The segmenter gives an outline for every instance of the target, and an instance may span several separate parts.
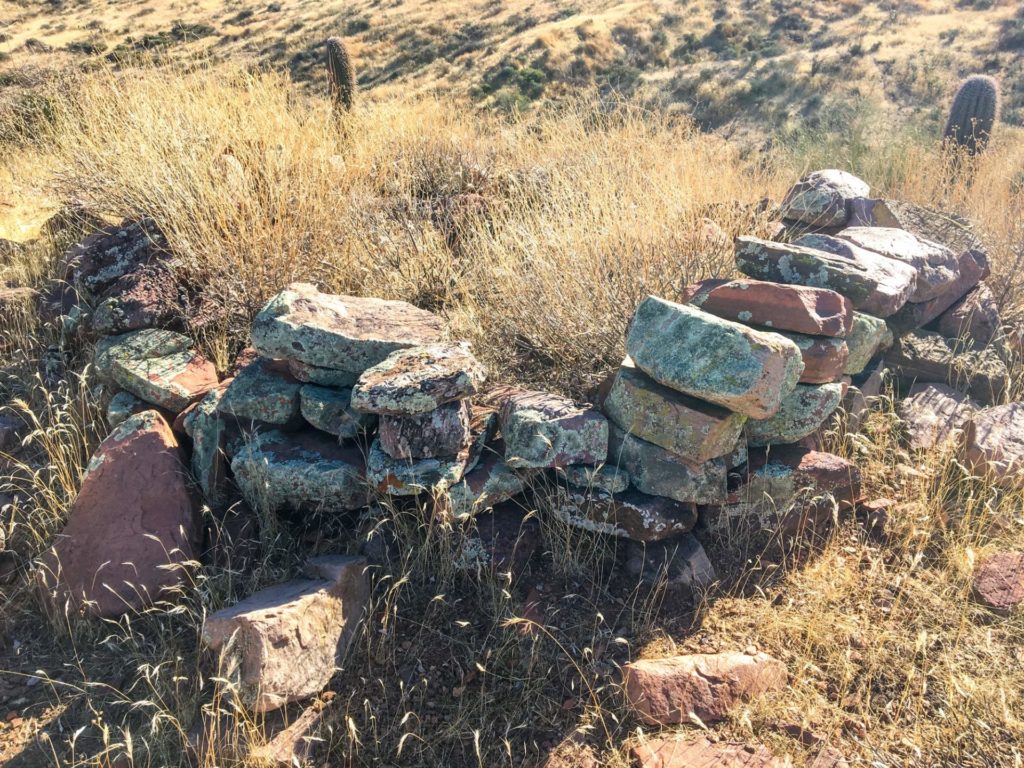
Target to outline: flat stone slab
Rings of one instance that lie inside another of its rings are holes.
[[[104,292],[101,302],[94,309],[89,322],[93,332],[99,334],[115,334],[145,328],[165,328],[181,325],[185,315],[177,283],[171,271],[164,266],[155,264],[143,266],[123,276]]]
[[[915,381],[930,382],[943,382],[962,392],[966,392],[975,400],[984,405],[999,401],[1007,386],[1008,372],[1005,364],[992,349],[957,353],[950,341],[936,333],[915,330],[900,337],[886,355],[886,361],[896,375],[909,384]]]
[[[850,173],[835,169],[825,169],[812,172],[805,176],[786,193],[781,205],[781,214],[784,219],[817,226],[840,226],[846,223],[850,217],[849,203],[852,199],[868,197],[871,188],[867,183]]]
[[[376,416],[355,411],[351,406],[351,389],[337,389],[306,384],[299,389],[299,410],[304,419],[312,426],[319,430],[336,436],[341,440],[357,438],[367,433],[377,422]]]
[[[890,347],[894,343],[893,333],[885,321],[867,314],[855,312],[853,326],[847,338],[848,356],[846,364],[843,370],[844,374],[854,376],[861,373],[878,353]]]
[[[744,279],[731,280],[706,280],[688,287],[686,291],[686,302],[718,317],[754,326],[818,336],[842,337],[848,333],[852,320],[852,305],[848,299],[837,292],[821,288]]]
[[[774,416],[763,420],[751,419],[746,422],[745,429],[748,446],[755,447],[777,444],[793,443],[817,430],[839,405],[844,393],[844,387],[840,382],[819,385],[798,385],[792,393],[785,398],[779,410]]]
[[[919,238],[943,245],[957,254],[970,250],[980,251],[984,256],[982,243],[974,233],[968,221],[956,215],[918,205],[912,202],[889,199],[867,199],[851,201],[851,213],[850,226],[887,227],[906,230]]]
[[[555,515],[568,524],[586,530],[641,542],[651,542],[678,536],[692,530],[698,520],[696,504],[679,502],[668,498],[648,495],[634,490],[612,495],[601,491],[577,491],[563,489],[553,509]]]
[[[810,384],[822,384],[836,381],[843,376],[849,357],[849,350],[846,340],[842,338],[809,336],[795,333],[775,331],[796,344],[800,350],[804,366],[799,383]]]
[[[877,282],[877,286],[871,294],[857,305],[857,309],[879,317],[888,317],[898,312],[913,296],[918,282],[918,271],[914,266],[886,257],[834,236],[815,233],[809,233],[797,238],[795,244],[840,256],[867,267]]]
[[[610,434],[608,464],[624,470],[628,473],[633,487],[642,492],[657,496],[662,496],[684,502],[708,504],[721,503],[726,497],[726,462],[721,458],[713,459],[703,463],[694,464],[658,446],[626,433],[613,424]]]
[[[210,615],[203,624],[202,641],[207,651],[218,659],[218,676],[234,681],[243,705],[251,711],[259,713],[273,711],[289,703],[310,698],[325,687],[341,662],[367,607],[370,591],[364,558],[337,558],[330,570],[335,579],[294,580],[261,590],[231,607]]]
[[[869,263],[794,244],[786,244],[750,237],[738,237],[736,243],[736,261],[738,270],[747,276],[762,280],[829,289],[838,292],[849,299],[855,308],[859,308],[877,295],[880,282],[885,276],[880,273],[876,262]]]
[[[898,410],[909,446],[919,450],[931,450],[941,446],[951,439],[960,439],[964,428],[979,406],[967,396],[941,383],[914,384],[904,399],[899,404]]]
[[[178,443],[165,419],[152,409],[128,417],[108,435],[91,458],[65,526],[52,548],[41,557],[37,578],[46,604],[60,616],[68,603],[72,610],[109,618],[145,609],[158,600],[175,600],[190,581],[190,563],[196,559],[202,538],[202,522],[198,506],[189,488]]]
[[[634,435],[694,462],[703,462],[732,452],[740,435],[746,416],[692,397],[658,383],[642,372],[627,358],[622,364],[601,404],[603,412],[624,431]]]
[[[763,745],[729,741],[711,741],[704,735],[692,736],[682,734],[676,737],[657,738],[632,748],[631,755],[640,768],[787,768],[792,765],[791,761],[778,757]]]
[[[918,302],[927,301],[940,295],[957,281],[959,274],[959,255],[941,245],[920,239],[903,229],[880,227],[849,227],[839,232],[838,237],[860,247],[913,266],[918,274],[915,288],[908,300]]]
[[[147,264],[157,263],[167,260],[166,241],[151,218],[146,217],[137,220],[126,219],[119,224],[104,227],[70,248],[63,258],[63,262],[73,267],[73,282],[79,289],[97,297],[120,278]]]
[[[440,341],[444,329],[442,320],[435,315],[405,302],[320,293],[313,285],[294,282],[271,300],[254,319],[251,334],[253,346],[265,357],[276,359],[292,359],[312,366],[359,373],[381,362],[396,350]]]
[[[225,391],[217,407],[220,412],[238,419],[255,421],[279,426],[294,425],[299,421],[301,384],[292,378],[281,363],[261,358],[257,358],[240,369]]]
[[[657,592],[656,598],[660,600],[659,613],[668,616],[678,616],[696,606],[717,581],[717,575],[702,545],[693,534],[687,533],[680,536],[656,542],[630,542],[627,549],[625,571],[647,589]]]
[[[979,251],[968,250],[961,254],[958,261],[959,273],[958,279],[939,295],[932,299],[922,302],[907,302],[900,311],[888,318],[889,325],[896,331],[906,331],[925,326],[938,318],[971,291],[988,273],[988,261]]]
[[[335,439],[314,430],[292,433],[270,430],[250,435],[233,455],[231,469],[245,498],[254,509],[325,512],[359,509],[368,505],[370,497],[362,451],[357,447],[339,445]]]
[[[438,500],[437,508],[441,518],[462,519],[473,517],[517,496],[527,490],[536,470],[512,470],[504,460],[505,447],[503,441],[498,440],[492,446],[485,448],[479,463],[458,482],[450,486]]]
[[[363,372],[353,389],[352,406],[358,411],[386,415],[413,416],[427,414],[451,402],[468,398],[477,393],[485,378],[485,368],[473,357],[468,344],[437,344],[405,349],[394,352],[383,361]]]
[[[419,459],[397,459],[389,455],[382,447],[379,438],[372,441],[367,460],[367,477],[372,488],[379,493],[392,496],[411,496],[423,493],[442,494],[462,479],[466,471],[469,452],[468,448],[456,456]]]
[[[991,610],[1004,615],[1008,615],[1024,603],[1024,552],[1015,551],[997,552],[985,558],[975,570],[973,588],[975,599]]]
[[[935,326],[937,331],[947,338],[961,339],[967,342],[969,348],[976,350],[984,349],[995,337],[1001,327],[1001,322],[998,305],[990,289],[983,282],[939,316]]]
[[[338,389],[351,389],[359,378],[360,372],[345,371],[309,365],[293,359],[287,359],[288,372],[298,381]]]
[[[789,680],[785,664],[765,654],[719,653],[685,655],[662,659],[646,659],[625,664],[622,669],[625,695],[634,714],[645,724],[659,726],[692,723],[695,715],[703,724],[725,720],[745,702],[769,692],[783,689]]]
[[[223,485],[226,479],[227,459],[225,452],[227,425],[217,409],[225,388],[218,387],[207,394],[190,413],[186,420],[185,430],[192,438],[191,468],[194,479],[205,497],[212,505],[216,505],[220,500]]]
[[[500,428],[506,447],[505,462],[513,469],[537,469],[561,467],[577,464],[599,464],[605,462],[608,452],[608,420],[594,408],[578,406],[569,399],[550,393],[509,388],[500,392],[498,396],[502,403],[499,413]]]
[[[967,462],[976,472],[987,476],[1000,487],[1016,488],[1024,477],[1024,403],[1012,403],[978,410],[967,424],[965,441]]]
[[[797,346],[777,334],[757,331],[741,324],[722,319],[696,308],[649,296],[638,305],[626,338],[626,350],[637,368],[667,387],[747,416],[763,418],[777,411],[783,397],[791,391],[802,373],[803,364]]]
[[[581,490],[598,491],[614,494],[626,491],[629,485],[629,478],[628,473],[616,467],[605,465],[600,466],[578,465],[572,465],[562,469],[560,473],[569,485]]]
[[[381,415],[378,435],[382,449],[395,459],[417,459],[451,457],[456,455],[465,448],[471,437],[470,424],[471,411],[469,401],[463,400],[444,404],[430,412],[414,416]]]

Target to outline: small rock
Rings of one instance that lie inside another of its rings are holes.
[[[571,465],[559,471],[568,484],[578,489],[597,491],[613,494],[626,491],[629,485],[629,478],[627,473],[616,467],[605,465],[600,466],[578,465]]]
[[[988,608],[1000,614],[1009,614],[1024,603],[1024,552],[1007,551],[999,552],[984,559],[975,570],[973,587],[975,598]]]
[[[352,391],[352,407],[360,412],[404,416],[413,416],[427,414],[451,402],[468,398],[477,393],[485,378],[484,368],[472,355],[467,344],[438,344],[399,350],[389,355],[387,359],[363,372]]]
[[[193,445],[191,467],[194,479],[210,505],[216,506],[220,499],[222,488],[227,476],[227,461],[225,453],[227,426],[219,411],[218,407],[225,391],[225,387],[218,387],[207,394],[196,406],[186,420],[186,432],[192,437]]]
[[[967,340],[969,349],[980,350],[989,344],[999,330],[1001,324],[998,305],[989,288],[982,283],[943,313],[936,322],[936,328],[944,337]]]
[[[783,689],[788,681],[787,669],[783,663],[762,652],[753,656],[743,653],[718,653],[685,655],[662,659],[652,659],[630,662],[623,666],[623,687],[631,707],[642,722],[655,727],[693,722],[693,715],[703,723],[711,723],[723,720],[738,709],[742,703],[769,692]]]
[[[748,446],[757,447],[773,444],[786,444],[795,442],[818,429],[840,404],[844,393],[844,388],[841,382],[817,385],[798,385],[794,391],[784,399],[778,413],[767,419],[749,419],[744,427]]]
[[[849,356],[849,350],[846,340],[841,338],[816,337],[793,333],[777,331],[776,332],[794,342],[800,350],[805,367],[798,382],[804,384],[822,384],[836,381],[841,378],[846,367]]]
[[[983,404],[989,404],[1000,400],[1008,384],[1008,372],[1005,364],[992,349],[957,353],[949,341],[936,333],[920,331],[913,331],[900,337],[886,355],[886,361],[896,375],[909,384],[917,380],[925,382],[945,382],[959,391],[968,393],[973,399]]]
[[[569,399],[549,393],[508,388],[498,393],[502,403],[499,413],[500,426],[505,445],[505,461],[511,469],[538,469],[560,467],[576,464],[599,464],[606,460],[608,453],[608,423],[604,416],[594,409],[578,406]]]
[[[367,460],[367,478],[372,488],[382,494],[394,496],[407,496],[425,493],[443,493],[461,480],[466,472],[469,453],[468,447],[455,456],[428,458],[415,460],[394,458],[383,449],[379,438],[372,442]]]
[[[63,260],[73,269],[73,283],[94,296],[99,296],[119,279],[146,264],[156,264],[167,260],[166,241],[151,218],[144,218],[135,220],[126,219],[119,224],[105,227],[90,235],[66,253]]]
[[[91,315],[90,324],[94,333],[107,335],[147,328],[164,328],[182,324],[183,318],[182,306],[176,281],[170,270],[159,264],[143,266],[121,277],[102,294],[100,302]]]
[[[941,446],[949,440],[962,436],[964,427],[978,407],[970,398],[943,384],[915,384],[899,405],[899,412],[910,447],[919,450],[931,450]]]
[[[839,232],[838,237],[865,249],[913,266],[918,274],[915,288],[908,300],[915,302],[927,301],[940,295],[955,283],[959,276],[959,256],[944,246],[921,239],[902,229],[881,227],[849,227]]]
[[[227,387],[217,406],[219,413],[236,418],[281,426],[294,426],[300,419],[300,395],[303,385],[293,379],[279,362],[258,358],[241,368]]]
[[[651,542],[673,537],[689,532],[697,522],[697,509],[695,504],[679,502],[668,498],[648,495],[635,490],[614,494],[599,491],[586,493],[562,490],[553,508],[554,514],[568,524],[583,529],[636,541]]]
[[[977,410],[966,426],[966,462],[979,474],[986,475],[999,486],[1012,488],[1018,486],[1024,474],[1024,403],[1012,403]]]
[[[698,604],[703,596],[717,580],[717,575],[700,542],[690,532],[678,537],[650,543],[631,542],[627,550],[625,567],[626,573],[640,581],[646,588],[659,591],[660,612],[665,615],[678,616]]]
[[[462,480],[450,486],[437,502],[439,516],[446,519],[472,517],[520,494],[528,488],[533,470],[513,470],[504,461],[504,442],[498,441],[492,446],[485,449],[479,463],[473,470],[466,473]]]
[[[106,420],[110,428],[115,428],[131,416],[152,408],[152,406],[144,401],[125,391],[117,392],[111,399],[106,409]]]
[[[465,448],[470,438],[470,407],[467,400],[446,403],[427,413],[414,416],[381,415],[378,438],[381,447],[391,458],[406,460],[439,458],[456,456]]]
[[[513,502],[495,507],[492,511],[476,516],[473,531],[466,538],[456,560],[456,567],[460,570],[475,572],[486,571],[495,576],[510,572],[514,581],[521,577],[540,542],[540,527],[535,517],[527,517]]]
[[[850,173],[835,169],[826,169],[812,172],[804,177],[788,191],[781,205],[781,213],[784,219],[817,226],[840,226],[846,223],[850,217],[849,201],[856,198],[866,198],[870,191],[868,184]]]
[[[376,416],[355,411],[351,406],[351,389],[335,389],[306,383],[300,389],[300,411],[305,420],[315,428],[327,433],[337,436],[340,440],[353,439],[365,434],[373,428],[377,420]]]
[[[613,425],[610,434],[608,464],[624,470],[629,474],[632,485],[639,491],[656,496],[663,496],[683,502],[711,504],[724,502],[726,491],[726,462],[721,458],[698,464],[694,464],[660,447],[628,434]]]
[[[888,318],[889,325],[897,332],[902,332],[925,326],[933,322],[974,288],[989,271],[987,259],[982,253],[969,249],[961,254],[958,261],[959,275],[956,281],[948,286],[941,294],[930,300],[916,303],[908,302],[895,314]]]
[[[779,758],[763,745],[710,740],[705,736],[688,736],[684,734],[680,737],[667,737],[653,740],[631,748],[631,756],[640,768],[789,768],[792,764],[789,760]]]
[[[743,325],[722,319],[696,308],[649,296],[639,304],[631,323],[626,340],[627,353],[641,371],[665,386],[751,417],[762,418],[772,415],[778,408],[782,398],[792,390],[800,376],[803,366],[798,347],[777,334],[760,332]]]
[[[893,342],[893,334],[885,322],[875,317],[863,313],[855,312],[852,330],[847,338],[847,342],[849,354],[843,373],[853,376],[862,372],[875,355],[891,346]]]

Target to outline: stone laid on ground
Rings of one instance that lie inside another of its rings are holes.
[[[836,381],[842,376],[849,358],[849,349],[845,338],[817,337],[787,332],[775,331],[795,343],[800,350],[804,366],[799,382],[803,384],[822,384]]]
[[[666,615],[677,616],[699,603],[702,596],[717,582],[717,575],[703,547],[694,535],[688,533],[675,538],[649,543],[631,542],[627,550],[625,572],[648,588],[660,591],[660,611]]]
[[[352,407],[358,411],[384,415],[413,416],[427,414],[451,402],[468,398],[477,393],[485,378],[484,367],[472,356],[467,343],[455,344],[437,344],[400,350],[392,353],[385,360],[362,373],[352,391]]]
[[[968,342],[971,349],[980,350],[987,346],[998,333],[1001,323],[998,305],[990,289],[984,284],[980,284],[938,317],[935,327],[937,331],[947,338],[963,339]]]
[[[146,328],[166,327],[182,324],[182,307],[177,284],[172,271],[161,265],[155,264],[142,266],[118,279],[104,292],[89,321],[93,333],[109,335]]]
[[[797,245],[827,252],[869,267],[878,282],[875,290],[856,307],[860,310],[881,317],[888,317],[898,312],[908,301],[915,291],[918,279],[918,272],[913,266],[896,260],[885,257],[834,236],[813,233],[802,236],[793,242]]]
[[[595,409],[577,406],[569,399],[549,393],[510,388],[499,393],[502,403],[499,413],[500,428],[505,444],[505,461],[512,469],[538,469],[560,467],[578,464],[602,464],[608,455],[608,420]]]
[[[736,261],[738,270],[751,278],[788,284],[830,289],[848,298],[855,308],[859,308],[878,294],[879,285],[890,275],[883,270],[876,259],[869,262],[836,255],[817,249],[748,237],[738,237],[736,243]]]
[[[314,431],[292,433],[270,430],[250,435],[232,456],[231,469],[246,500],[254,509],[327,512],[358,509],[370,503],[363,455],[358,447],[340,445],[325,434]]]
[[[628,473],[614,466],[604,465],[598,467],[586,465],[572,465],[559,470],[561,474],[569,485],[579,489],[603,492],[613,494],[624,492],[629,486],[629,478]]]
[[[981,561],[974,573],[973,590],[975,599],[991,610],[1006,616],[1024,604],[1024,552],[1012,551],[994,553]]]
[[[789,680],[785,664],[766,654],[719,653],[685,655],[668,658],[633,661],[623,666],[623,687],[630,706],[638,718],[647,725],[660,726],[693,723],[694,715],[701,723],[712,723],[726,719],[745,702],[769,692],[783,689]]]
[[[372,429],[378,419],[374,415],[357,412],[351,406],[351,389],[335,389],[306,383],[299,389],[299,410],[304,419],[312,426],[319,430],[336,436],[341,440],[357,438]]]
[[[821,385],[800,384],[784,399],[778,413],[767,419],[749,419],[744,427],[748,446],[757,447],[769,445],[774,443],[783,444],[793,443],[818,429],[840,404],[845,390],[841,383],[835,382]]]
[[[908,300],[915,302],[927,301],[941,295],[956,282],[959,275],[959,255],[945,247],[919,238],[902,229],[882,227],[848,227],[839,233],[838,237],[865,249],[913,266],[918,274],[915,288]]]
[[[576,527],[608,535],[644,542],[652,542],[681,535],[692,530],[697,521],[697,509],[695,504],[676,501],[665,497],[653,496],[633,490],[614,494],[600,491],[586,492],[563,490],[554,506],[554,514],[565,522]]]
[[[129,392],[122,391],[115,394],[108,404],[106,411],[106,420],[110,428],[115,428],[133,415],[152,408],[152,406]]]
[[[825,169],[810,173],[804,177],[788,191],[781,204],[781,213],[784,219],[810,225],[828,227],[844,225],[848,220],[850,215],[850,200],[867,197],[870,191],[869,185],[857,177],[845,171],[834,169]]]
[[[240,369],[225,391],[217,409],[223,414],[243,420],[250,420],[279,426],[294,425],[299,421],[300,409],[300,393],[303,385],[293,379],[281,362],[257,358]]]
[[[274,359],[295,360],[310,366],[359,373],[381,362],[396,350],[438,342],[443,332],[443,323],[439,317],[405,302],[320,293],[313,285],[294,282],[272,299],[254,319],[251,334],[253,345],[263,356]]]
[[[690,736],[684,735],[657,738],[631,748],[631,756],[640,768],[790,768],[793,764],[787,759],[779,758],[763,745],[726,741],[712,741],[704,735]]]
[[[997,485],[1010,488],[1018,487],[1024,478],[1024,403],[1012,403],[978,410],[967,424],[965,441],[967,462],[977,473],[988,476]]]
[[[457,455],[413,460],[394,458],[383,449],[379,438],[373,441],[368,454],[366,470],[369,483],[377,493],[394,496],[411,496],[423,493],[443,493],[461,480],[466,473],[469,448]]]
[[[843,373],[853,376],[861,373],[875,356],[892,345],[894,341],[893,334],[886,322],[867,314],[856,312],[854,316],[853,328],[847,339],[849,354]]]
[[[289,373],[298,381],[337,389],[351,389],[359,378],[360,372],[345,371],[309,365],[293,359],[288,359],[286,362]]]
[[[227,459],[224,451],[227,431],[227,425],[217,409],[226,388],[219,387],[209,392],[195,407],[186,418],[185,429],[192,439],[191,467],[193,476],[207,501],[215,505],[219,502],[221,487],[226,479]]]
[[[977,409],[977,404],[968,397],[944,384],[930,383],[926,384],[915,384],[899,405],[899,413],[910,447],[919,450],[930,450],[940,447],[948,441],[962,436],[964,427]]]
[[[471,517],[511,499],[527,490],[533,470],[513,470],[504,461],[505,446],[502,440],[484,450],[479,463],[458,482],[448,487],[447,492],[438,499],[438,511],[442,517],[453,518]]]
[[[726,463],[721,457],[701,463],[692,463],[677,455],[625,432],[613,425],[610,432],[608,464],[628,472],[633,487],[642,492],[656,496],[662,496],[684,502],[707,504],[722,503],[726,494]]]
[[[150,410],[127,418],[103,441],[89,463],[65,527],[52,548],[41,557],[38,579],[48,604],[56,614],[81,610],[106,618],[146,608],[158,600],[171,599],[189,583],[189,563],[195,559],[202,535],[201,516],[187,483],[178,444],[166,421],[156,411]]]
[[[959,391],[965,392],[981,404],[990,404],[999,400],[1006,388],[1008,380],[1008,372],[1005,364],[992,349],[957,353],[950,341],[935,332],[914,331],[899,337],[886,355],[886,361],[896,375],[909,384],[915,381],[930,382],[945,382]]]
[[[378,437],[381,447],[391,458],[409,460],[438,458],[455,456],[465,448],[470,439],[470,407],[467,400],[445,403],[429,412],[413,416],[381,415]]]
[[[626,338],[626,350],[637,368],[665,386],[751,417],[764,418],[777,411],[783,397],[791,391],[802,373],[803,364],[797,346],[777,334],[757,331],[741,324],[722,319],[698,309],[649,296],[638,305]]]
[[[842,337],[848,334],[852,320],[852,305],[848,299],[835,291],[799,285],[791,285],[747,279],[731,280],[706,280],[688,287],[686,291],[686,302],[716,316],[750,325],[816,336]]]
[[[64,257],[64,261],[72,267],[74,285],[97,297],[121,278],[147,264],[155,264],[166,260],[166,242],[151,218],[143,218],[136,220],[126,219],[118,225],[107,226],[90,235],[80,243],[71,247]]]
[[[341,662],[366,609],[370,591],[364,558],[339,558],[329,566],[334,579],[329,580],[321,575],[325,569],[318,569],[319,578],[286,582],[257,592],[233,606],[214,613],[205,620],[201,638],[209,653],[219,660],[218,676],[235,681],[243,705],[257,713],[273,711],[289,703],[309,698],[324,688]]]
[[[896,331],[907,331],[924,326],[932,322],[960,300],[963,296],[971,291],[989,272],[988,263],[984,254],[978,251],[969,250],[962,253],[958,259],[959,277],[943,293],[928,301],[914,303],[908,302],[900,311],[888,318],[889,325]]]
[[[622,364],[601,404],[603,412],[624,431],[661,447],[694,462],[702,462],[733,452],[745,420],[745,416],[694,398],[658,383],[636,368],[628,357]]]

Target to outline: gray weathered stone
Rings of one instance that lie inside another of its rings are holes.
[[[853,328],[847,338],[848,356],[843,372],[848,375],[855,375],[861,373],[875,355],[891,346],[893,342],[893,335],[886,322],[873,316],[858,312],[854,314]]]
[[[946,385],[937,383],[914,384],[899,405],[899,413],[910,447],[919,450],[931,450],[944,444],[951,439],[958,439],[963,433],[963,429],[978,407],[970,398]]]
[[[798,385],[792,393],[785,398],[778,412],[772,417],[763,420],[749,419],[745,426],[748,446],[766,446],[774,443],[781,444],[793,443],[818,429],[827,418],[835,411],[842,399],[844,389],[841,383],[829,383],[820,385]]]
[[[697,509],[695,504],[676,501],[665,497],[648,495],[634,490],[612,495],[601,491],[579,491],[562,489],[553,505],[554,514],[570,525],[595,532],[638,541],[651,542],[677,536],[692,530],[697,520]]]
[[[980,350],[987,346],[997,334],[1001,324],[998,305],[990,289],[983,282],[937,318],[935,329],[945,337],[964,340],[971,349]]]
[[[642,492],[658,496],[663,496],[683,502],[710,504],[723,502],[726,495],[726,463],[721,457],[702,463],[694,464],[660,447],[628,434],[612,424],[609,443],[608,464],[625,470],[629,475],[633,486]]]
[[[450,486],[438,500],[437,509],[440,515],[449,519],[458,519],[472,517],[514,497],[527,490],[536,470],[512,470],[504,461],[504,442],[500,441],[485,449],[479,463],[458,482]]]
[[[968,221],[956,215],[928,208],[906,201],[887,199],[866,199],[851,201],[851,214],[850,226],[889,227],[903,229],[922,239],[943,245],[959,255],[968,250],[983,252],[983,247]]]
[[[457,456],[419,459],[395,459],[382,449],[379,438],[372,442],[367,460],[367,477],[374,490],[379,493],[394,496],[410,496],[425,493],[439,494],[446,491],[461,480],[465,474],[469,452],[468,447]]]
[[[941,245],[920,239],[902,229],[879,227],[848,227],[839,233],[838,237],[866,249],[913,266],[918,274],[915,288],[908,300],[915,302],[927,301],[940,295],[957,281],[959,273],[959,255]]]
[[[356,382],[361,374],[361,372],[346,371],[314,366],[292,359],[287,359],[288,372],[298,381],[336,389],[350,389]]]
[[[253,420],[264,423],[282,426],[293,425],[299,420],[301,384],[293,379],[280,362],[258,358],[242,368],[227,387],[218,405],[218,410],[237,419]]]
[[[896,376],[908,384],[918,381],[927,382],[943,382],[962,392],[966,393],[981,404],[988,405],[999,401],[1008,384],[1008,372],[1005,364],[992,349],[956,353],[953,343],[936,333],[915,330],[900,337],[886,355],[886,360]]]
[[[608,449],[608,422],[602,414],[591,408],[577,406],[569,399],[549,393],[517,389],[501,390],[498,395],[502,402],[499,418],[502,435],[506,448],[505,462],[513,469],[562,467],[577,464],[599,464],[606,460]]]
[[[115,394],[109,402],[106,412],[107,423],[110,428],[115,428],[131,416],[153,407],[129,392],[122,391]]]
[[[564,468],[561,472],[568,484],[578,489],[601,491],[612,494],[624,492],[629,487],[629,478],[626,472],[616,467],[607,465],[596,466],[582,465],[573,465]]]
[[[374,415],[357,412],[351,408],[351,389],[336,389],[306,384],[299,389],[300,411],[304,419],[315,428],[336,436],[342,440],[356,438],[364,434],[373,427],[377,420]]]
[[[226,477],[226,464],[225,445],[227,426],[217,408],[226,388],[219,387],[209,392],[196,406],[187,417],[185,430],[192,437],[193,445],[191,464],[193,476],[207,500],[215,506],[220,500],[222,485]]]
[[[381,448],[395,459],[424,459],[456,456],[464,448],[470,439],[470,406],[467,400],[444,403],[430,412],[413,416],[381,415],[378,436]]]
[[[840,226],[846,223],[850,215],[849,201],[855,198],[863,198],[868,196],[870,189],[868,184],[850,173],[835,169],[825,169],[812,172],[804,177],[788,191],[781,205],[781,213],[784,219],[817,226]]]
[[[1024,403],[1017,402],[978,410],[967,424],[965,442],[966,448],[965,455],[967,463],[979,474],[987,477],[998,486],[1011,489],[1020,488],[1024,479]]]
[[[958,261],[959,274],[957,280],[946,288],[943,293],[930,300],[922,302],[908,302],[900,311],[888,318],[888,323],[895,331],[900,332],[922,327],[932,322],[955,304],[977,284],[988,271],[988,262],[980,252],[968,250],[961,254]]]

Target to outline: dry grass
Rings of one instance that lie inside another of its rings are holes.
[[[705,233],[705,217],[732,235],[766,226],[757,201],[778,195],[808,165],[850,166],[884,193],[951,207],[975,218],[989,243],[1007,317],[1019,318],[1023,140],[1007,130],[969,176],[949,179],[936,148],[900,132],[869,131],[840,143],[746,155],[719,139],[625,106],[575,107],[515,121],[475,114],[431,100],[369,102],[335,123],[327,103],[298,96],[282,77],[223,70],[96,72],[68,89],[45,136],[7,161],[49,170],[54,199],[78,198],[106,216],[153,215],[179,257],[179,278],[202,286],[229,309],[224,325],[198,339],[224,365],[245,342],[249,318],[264,300],[294,278],[318,282],[324,289],[406,299],[444,314],[454,336],[471,339],[498,379],[515,379],[581,396],[622,356],[622,333],[638,299],[648,292],[672,298],[690,280],[731,271],[731,247]],[[725,573],[725,596],[711,604],[697,632],[685,616],[654,620],[651,604],[602,566],[613,555],[607,542],[557,526],[539,508],[544,545],[529,583],[544,582],[546,629],[523,629],[523,586],[486,574],[481,582],[451,569],[463,530],[431,522],[415,511],[380,506],[354,527],[397,543],[377,577],[371,618],[332,688],[337,694],[325,737],[334,765],[530,765],[576,727],[610,765],[626,765],[623,743],[639,730],[623,713],[613,674],[623,660],[683,648],[741,648],[753,643],[787,661],[794,683],[781,695],[743,711],[720,730],[763,740],[803,761],[813,753],[777,728],[780,721],[806,725],[853,758],[885,765],[1015,765],[1024,730],[1022,618],[993,619],[968,601],[970,564],[993,546],[1024,545],[1020,494],[1002,494],[966,476],[950,455],[908,456],[899,447],[892,413],[876,413],[863,436],[835,435],[835,448],[863,466],[867,494],[900,499],[889,540],[878,544],[850,519],[820,556],[770,573]],[[200,703],[227,714],[229,727],[258,738],[261,725],[236,714],[230,690],[217,695],[194,651],[204,614],[296,571],[302,550],[345,551],[359,546],[348,528],[280,532],[255,570],[205,567],[184,604],[105,624],[77,624],[55,635],[42,622],[26,581],[6,590],[0,608],[19,632],[32,636],[32,659],[50,672],[52,712],[41,751],[27,742],[19,758],[44,764],[107,765],[128,751],[139,766],[176,764]],[[10,329],[24,381],[7,385],[39,417],[22,465],[5,471],[29,498],[10,522],[23,558],[35,556],[55,534],[100,427],[86,387],[75,382],[48,396],[30,375],[44,346],[57,346],[77,370],[88,350],[50,327]],[[9,264],[7,274],[37,283],[50,266]]]

